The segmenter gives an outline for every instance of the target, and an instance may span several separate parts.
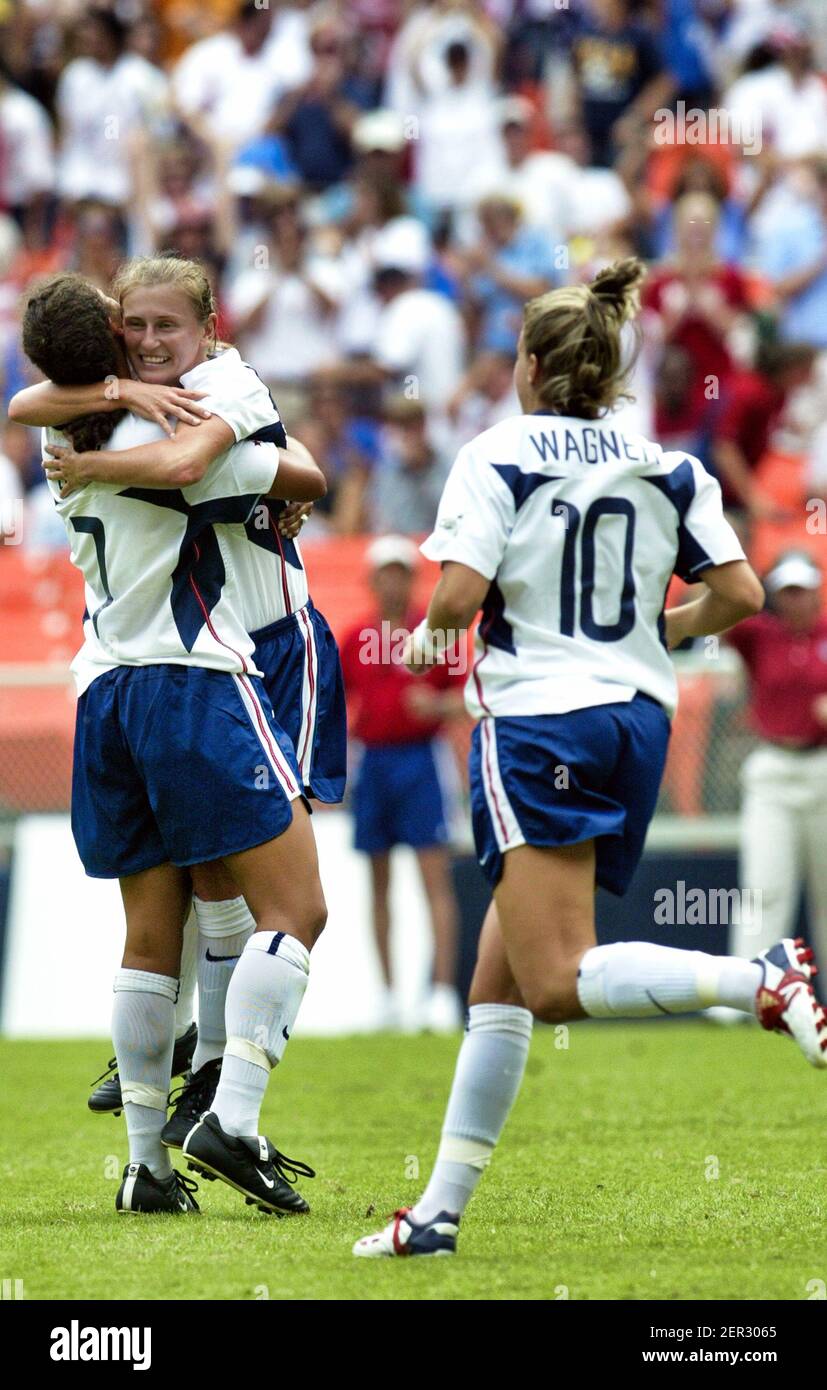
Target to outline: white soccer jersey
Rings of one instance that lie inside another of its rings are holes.
[[[122,488],[118,485],[91,483],[62,500],[56,485],[50,484],[69,537],[72,561],[82,570],[86,583],[85,642],[72,665],[80,696],[96,676],[119,665],[179,664],[258,674],[251,657],[253,647],[239,605],[239,592],[233,576],[234,548],[214,523],[236,519],[240,530],[272,484],[278,468],[278,450],[274,444],[245,442],[219,456],[199,483],[177,490]],[[159,427],[130,415],[118,424],[108,445],[118,451],[159,438]],[[51,428],[43,433],[44,444],[69,442]]]
[[[491,580],[476,638],[474,664],[466,686],[466,701],[471,715],[525,716],[556,713],[633,698],[638,690],[658,700],[672,717],[677,703],[677,681],[664,643],[662,619],[666,591],[673,571],[686,580],[696,580],[707,567],[744,558],[742,547],[723,515],[720,487],[698,460],[618,429],[610,418],[591,422],[544,413],[503,420],[461,449],[447,481],[433,532],[421,549],[430,560],[461,562]]]
[[[223,528],[223,542],[232,548],[233,565],[245,624],[249,632],[255,632],[299,610],[308,602],[307,578],[297,541],[284,538],[278,530],[277,519],[285,504],[270,500],[257,509],[244,523]],[[284,446],[284,430],[270,393],[253,368],[244,363],[236,349],[227,349],[195,367],[180,379],[183,386],[208,393],[201,403],[225,421],[233,431],[237,440],[248,438],[265,440]]]

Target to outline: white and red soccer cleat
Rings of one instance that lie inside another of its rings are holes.
[[[404,1208],[397,1211],[387,1226],[380,1232],[360,1239],[353,1247],[353,1256],[371,1258],[425,1256],[446,1256],[455,1254],[458,1229],[457,1216],[442,1211],[431,1221],[418,1225],[410,1219],[411,1208]]]
[[[818,968],[812,965],[813,951],[804,946],[803,938],[786,938],[753,959],[762,967],[764,979],[756,994],[756,1015],[763,1028],[789,1035],[796,1041],[809,1062],[817,1068],[827,1068],[827,1015],[815,996],[812,983]]]

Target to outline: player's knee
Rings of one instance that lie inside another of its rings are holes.
[[[328,911],[323,894],[320,888],[318,894],[308,903],[305,927],[314,944],[319,938],[327,923]]]
[[[572,1016],[572,1008],[569,990],[555,980],[535,982],[523,990],[526,1006],[538,1020],[548,1023],[559,1023],[569,1020]]]

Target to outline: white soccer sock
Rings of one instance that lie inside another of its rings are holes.
[[[191,1069],[196,1072],[207,1062],[222,1056],[226,1044],[225,1011],[227,992],[232,974],[248,940],[255,930],[255,922],[243,896],[231,900],[210,902],[194,897],[195,916],[197,920],[198,1038]]]
[[[181,959],[179,973],[179,992],[175,1010],[175,1037],[176,1041],[186,1033],[194,1020],[194,994],[196,979],[198,936],[197,926],[194,913],[191,909],[183,929]]]
[[[231,1135],[253,1136],[258,1133],[260,1111],[271,1069],[281,1060],[307,985],[309,970],[309,952],[295,937],[279,932],[257,932],[248,940],[231,978],[226,999],[227,1042],[223,1058],[221,1076],[213,1108],[223,1129]]]
[[[733,957],[719,957],[696,951],[683,950],[642,942],[632,942],[597,946],[589,949],[581,959],[577,982],[578,998],[585,1012],[592,1017],[648,1017],[701,1010],[714,1005],[724,1005],[755,1014],[755,996],[764,976],[761,967],[752,962]]]
[[[112,1026],[112,1037],[117,1058],[129,1143],[129,1162],[143,1163],[159,1178],[168,1177],[172,1170],[168,1152],[160,1143],[160,1134],[165,1123],[174,1037],[174,1014],[178,985],[177,979],[154,973],[122,968],[115,975]]]
[[[521,1084],[534,1023],[530,1012],[524,1008],[495,1004],[471,1005],[468,1028],[460,1050],[437,1158],[426,1190],[411,1212],[414,1222],[430,1221],[443,1211],[461,1216],[487,1166]]]

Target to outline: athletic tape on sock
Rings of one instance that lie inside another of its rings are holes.
[[[157,1110],[166,1111],[168,1100],[168,1092],[139,1082],[130,1082],[121,1078],[121,1093],[123,1102],[127,1104],[134,1104]]]
[[[272,1068],[271,1061],[265,1049],[247,1039],[236,1037],[228,1037],[225,1049],[225,1053],[264,1069],[269,1072]]]
[[[493,1145],[486,1144],[479,1141],[460,1137],[447,1135],[441,1139],[436,1162],[452,1162],[465,1164],[482,1171],[489,1165],[493,1151]]]
[[[717,959],[699,951],[696,955],[696,984],[700,1008],[706,1008],[717,1004],[719,1000],[720,964]]]

